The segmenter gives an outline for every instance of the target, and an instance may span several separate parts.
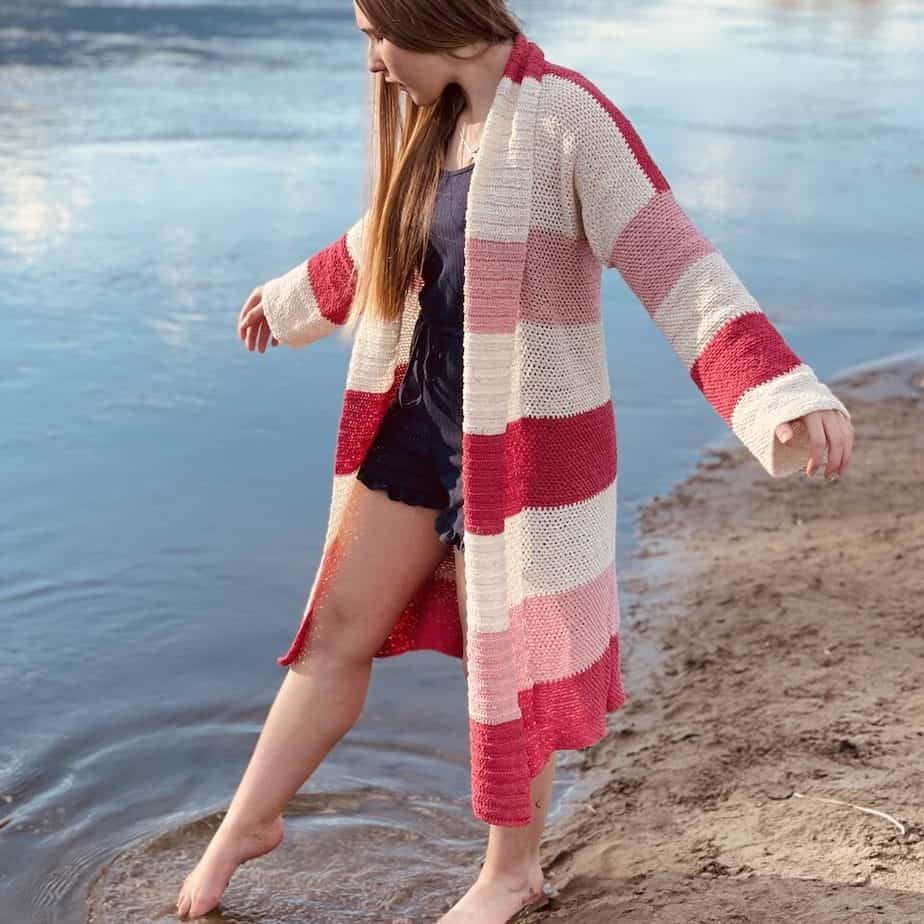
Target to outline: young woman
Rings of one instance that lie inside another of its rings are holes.
[[[368,37],[368,68],[376,75],[371,205],[338,240],[250,294],[239,315],[239,333],[251,352],[275,345],[305,346],[338,329],[355,333],[337,441],[328,529],[322,558],[298,632],[279,664],[289,667],[230,808],[199,863],[182,885],[176,906],[180,918],[200,917],[216,905],[237,865],[276,848],[283,836],[282,810],[362,712],[373,659],[428,648],[461,658],[468,681],[473,809],[490,826],[486,858],[476,882],[440,920],[444,924],[500,924],[553,892],[540,867],[540,839],[548,809],[556,750],[588,747],[604,736],[606,714],[622,707],[615,558],[616,438],[600,314],[600,270],[616,267],[666,337],[706,398],[772,477],[825,466],[826,479],[845,472],[854,439],[847,409],[783,341],[721,254],[687,217],[627,117],[591,82],[577,71],[549,62],[500,0],[353,0],[356,24]]]

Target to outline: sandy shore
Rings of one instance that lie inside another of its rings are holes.
[[[773,479],[743,449],[705,453],[693,475],[640,512],[640,548],[622,582],[624,633],[665,652],[650,676],[639,677],[631,661],[625,665],[630,702],[611,718],[611,734],[583,756],[595,787],[590,798],[547,832],[542,858],[561,893],[550,909],[521,918],[525,921],[614,922],[735,922],[835,924],[924,922],[924,389],[924,365],[909,361],[830,383],[851,410],[857,440],[848,472],[841,481],[825,482],[822,474]]]

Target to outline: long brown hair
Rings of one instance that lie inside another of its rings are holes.
[[[420,106],[407,95],[402,115],[398,84],[386,83],[381,74],[373,75],[369,147],[371,188],[362,234],[362,251],[353,305],[343,331],[349,337],[364,312],[386,323],[400,318],[408,292],[422,269],[435,196],[446,145],[466,102],[461,87],[454,83],[448,84],[436,103]],[[403,49],[425,52],[443,51],[454,57],[454,50],[470,43],[486,41],[492,44],[508,41],[524,30],[502,0],[440,0],[439,4],[422,0],[356,0],[357,5],[379,34]]]

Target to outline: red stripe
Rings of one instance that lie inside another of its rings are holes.
[[[525,417],[508,425],[505,436],[463,433],[463,454],[465,529],[473,534],[492,535],[503,532],[505,519],[518,513],[525,507],[557,507],[584,501],[610,486],[617,475],[617,440],[612,398],[590,411],[567,417],[541,418]]]
[[[508,426],[507,457],[506,516],[516,515],[523,507],[551,507],[568,505],[583,501],[607,488],[617,476],[617,447],[612,398],[594,409],[571,417],[523,418]]]
[[[385,392],[371,392],[345,388],[336,442],[335,475],[353,474],[358,469],[376,434],[387,409],[394,399],[401,380],[407,367],[407,362],[398,365],[391,389]]]
[[[504,512],[503,501],[506,488],[504,446],[505,434],[482,435],[463,432],[463,447],[462,456],[464,527],[466,533],[489,535],[502,534],[504,526]]]
[[[509,78],[513,83],[521,83],[525,77],[541,78],[542,68],[542,61],[537,54],[531,55],[531,48],[539,49],[527,37],[522,31],[514,36],[512,48],[501,76]]]
[[[734,318],[718,331],[689,370],[693,380],[723,419],[729,424],[737,402],[746,391],[788,372],[801,362],[763,312],[753,311]]]
[[[546,61],[545,71],[570,81],[588,93],[611,118],[627,143],[639,164],[644,171],[656,192],[662,192],[671,188],[659,169],[630,121],[618,107],[591,81],[578,71]]]
[[[355,267],[347,246],[347,235],[343,234],[340,238],[313,255],[308,261],[307,268],[312,288],[321,313],[331,322],[341,324],[345,322],[355,293],[356,281]]]
[[[620,709],[628,700],[621,680],[619,635],[613,634],[606,652],[592,665],[573,677],[539,684],[519,693],[518,702],[523,718],[495,725],[491,725],[470,720],[472,802],[475,816],[490,824],[508,826],[525,826],[531,821],[530,783],[555,750],[586,748],[600,740],[606,735],[606,713]],[[524,745],[528,756],[528,768],[518,761]],[[484,768],[479,774],[475,768]]]

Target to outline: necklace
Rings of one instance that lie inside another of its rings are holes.
[[[458,127],[459,135],[462,143],[468,152],[470,157],[474,159],[476,155],[480,148],[480,144],[473,149],[469,146],[463,134],[460,126]]]

